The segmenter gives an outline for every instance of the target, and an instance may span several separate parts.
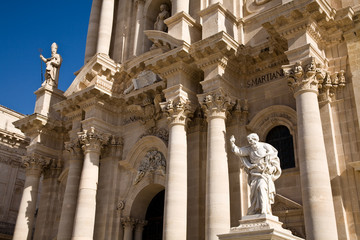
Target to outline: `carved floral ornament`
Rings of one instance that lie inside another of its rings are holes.
[[[137,174],[134,181],[134,185],[138,184],[143,178],[146,174],[147,173],[156,173],[165,176],[166,168],[166,162],[165,158],[162,153],[156,150],[150,150],[152,151],[148,151],[141,163],[138,169]]]
[[[100,153],[102,146],[108,143],[111,135],[110,134],[102,133],[95,131],[95,127],[91,127],[90,130],[85,130],[82,132],[78,133],[78,135],[79,141],[82,146],[83,151],[96,151]]]
[[[236,102],[234,101],[220,89],[221,90],[208,94],[204,94],[199,97],[199,101],[207,117],[207,118],[214,117],[226,117],[226,113],[230,108],[234,106]]]
[[[45,157],[35,153],[32,154],[27,156],[25,156],[23,157],[22,162],[22,166],[26,168],[28,170],[39,170],[41,171],[47,166],[51,163],[51,158]]]
[[[166,102],[160,103],[160,106],[163,112],[165,112],[168,116],[168,121],[172,124],[181,124],[185,125],[187,120],[188,120],[188,115],[193,112],[193,110],[189,100],[185,100],[180,98],[176,100],[171,99]]]
[[[320,100],[330,100],[334,95],[337,88],[345,86],[345,73],[342,69],[340,72],[336,72],[332,74],[328,71],[322,68],[320,64],[316,64],[314,58],[312,58],[310,63],[304,66],[303,67],[302,62],[297,62],[293,65],[284,66],[283,68],[285,75],[288,79],[288,85],[293,91],[295,95],[305,91],[312,91],[320,94]]]

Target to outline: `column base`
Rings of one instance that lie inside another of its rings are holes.
[[[282,225],[283,223],[279,221],[277,216],[262,214],[252,215],[245,216],[239,221],[240,225],[236,227],[231,228],[229,233],[223,234],[218,235],[220,240],[254,240],[258,239],[265,240],[270,240],[274,239],[279,240],[301,240],[302,238],[294,236],[291,231],[283,228]]]

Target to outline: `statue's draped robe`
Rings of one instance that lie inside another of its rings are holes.
[[[248,181],[251,191],[250,197],[251,205],[248,211],[247,215],[258,214],[272,214],[270,205],[274,203],[275,193],[274,181],[281,176],[280,160],[277,155],[277,150],[269,144],[258,142],[258,149],[262,148],[263,151],[255,151],[249,146],[240,148],[236,147],[233,150],[236,155],[240,157],[240,165],[248,174]]]
[[[57,86],[58,85],[59,71],[62,61],[62,59],[60,55],[59,54],[55,54],[50,58],[46,59],[46,65],[45,82],[53,86]]]

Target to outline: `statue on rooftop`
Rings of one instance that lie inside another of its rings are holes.
[[[247,215],[262,214],[268,214],[272,215],[271,206],[274,202],[275,194],[275,188],[274,181],[279,178],[281,174],[280,161],[278,157],[278,152],[274,147],[267,143],[259,142],[259,137],[256,133],[252,133],[247,136],[249,146],[241,147],[237,147],[235,144],[235,137],[231,136],[230,140],[232,151],[240,158],[240,165],[248,175],[248,183],[250,187],[250,200],[251,204],[249,209]]]
[[[54,42],[51,46],[51,57],[49,58],[45,58],[41,53],[40,55],[40,59],[44,62],[46,63],[45,82],[41,85],[43,86],[47,85],[55,87],[58,85],[59,71],[62,61],[61,55],[57,53],[58,45]]]
[[[170,10],[168,5],[164,3],[160,5],[160,12],[157,17],[156,22],[154,24],[154,30],[163,31],[163,32],[167,32],[167,27],[165,23],[164,24],[164,20],[170,17]]]

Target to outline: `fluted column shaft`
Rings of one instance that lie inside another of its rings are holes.
[[[79,138],[81,144],[84,152],[84,160],[82,172],[80,181],[77,205],[74,223],[74,228],[72,238],[74,240],[82,239],[81,240],[89,239],[89,240],[93,239],[96,207],[96,199],[97,187],[99,171],[99,161],[100,151],[103,144],[107,141],[104,137],[99,134],[95,133],[94,129],[90,130],[92,131],[87,131],[80,135]]]
[[[40,178],[42,170],[45,165],[45,160],[37,157],[26,157],[24,160],[24,164],[26,167],[26,175],[23,193],[20,205],[15,228],[13,239],[16,240],[30,240],[32,236],[32,232],[34,224],[34,215],[35,215],[38,193]]]
[[[142,0],[137,0],[136,3],[137,7],[136,18],[134,34],[134,42],[133,51],[133,55],[136,56],[140,55],[141,51],[141,47],[142,45],[140,39],[142,36],[141,32],[140,34],[141,23],[144,16],[143,17],[144,6],[145,2]]]
[[[208,125],[207,147],[206,192],[205,227],[205,240],[218,240],[217,234],[224,233],[230,230],[230,219],[229,178],[227,157],[226,148],[226,127],[225,123],[226,117],[226,111],[230,103],[228,99],[221,93],[215,93],[207,95],[202,99],[200,101],[206,114]]]
[[[97,45],[97,53],[102,53],[109,54],[111,39],[113,23],[114,12],[114,8],[115,4],[114,0],[103,0],[101,10],[98,38]]]
[[[165,196],[164,229],[163,239],[167,240],[185,240],[187,236],[187,142],[185,126],[187,116],[187,105],[179,101],[175,104],[171,101],[169,101],[166,106],[166,110],[169,115],[169,119],[170,123],[169,128],[169,140],[168,149],[167,178]]]
[[[78,193],[79,189],[79,185],[81,173],[83,162],[81,150],[79,143],[76,141],[72,143],[70,142],[65,146],[70,153],[70,161],[68,175],[67,179],[66,184],[60,219],[57,240],[67,240],[71,239],[73,229]]]
[[[85,64],[96,52],[97,42],[99,26],[99,22],[101,6],[102,0],[93,0],[91,10],[88,29],[86,44],[85,55]]]
[[[298,148],[301,183],[306,235],[306,239],[312,240],[323,239],[338,239],[335,215],[332,197],[329,172],[321,121],[318,100],[318,84],[323,81],[325,76],[320,69],[315,69],[315,64],[313,61],[310,65],[306,65],[305,72],[299,62],[290,73],[289,83],[295,92],[298,127]]]

